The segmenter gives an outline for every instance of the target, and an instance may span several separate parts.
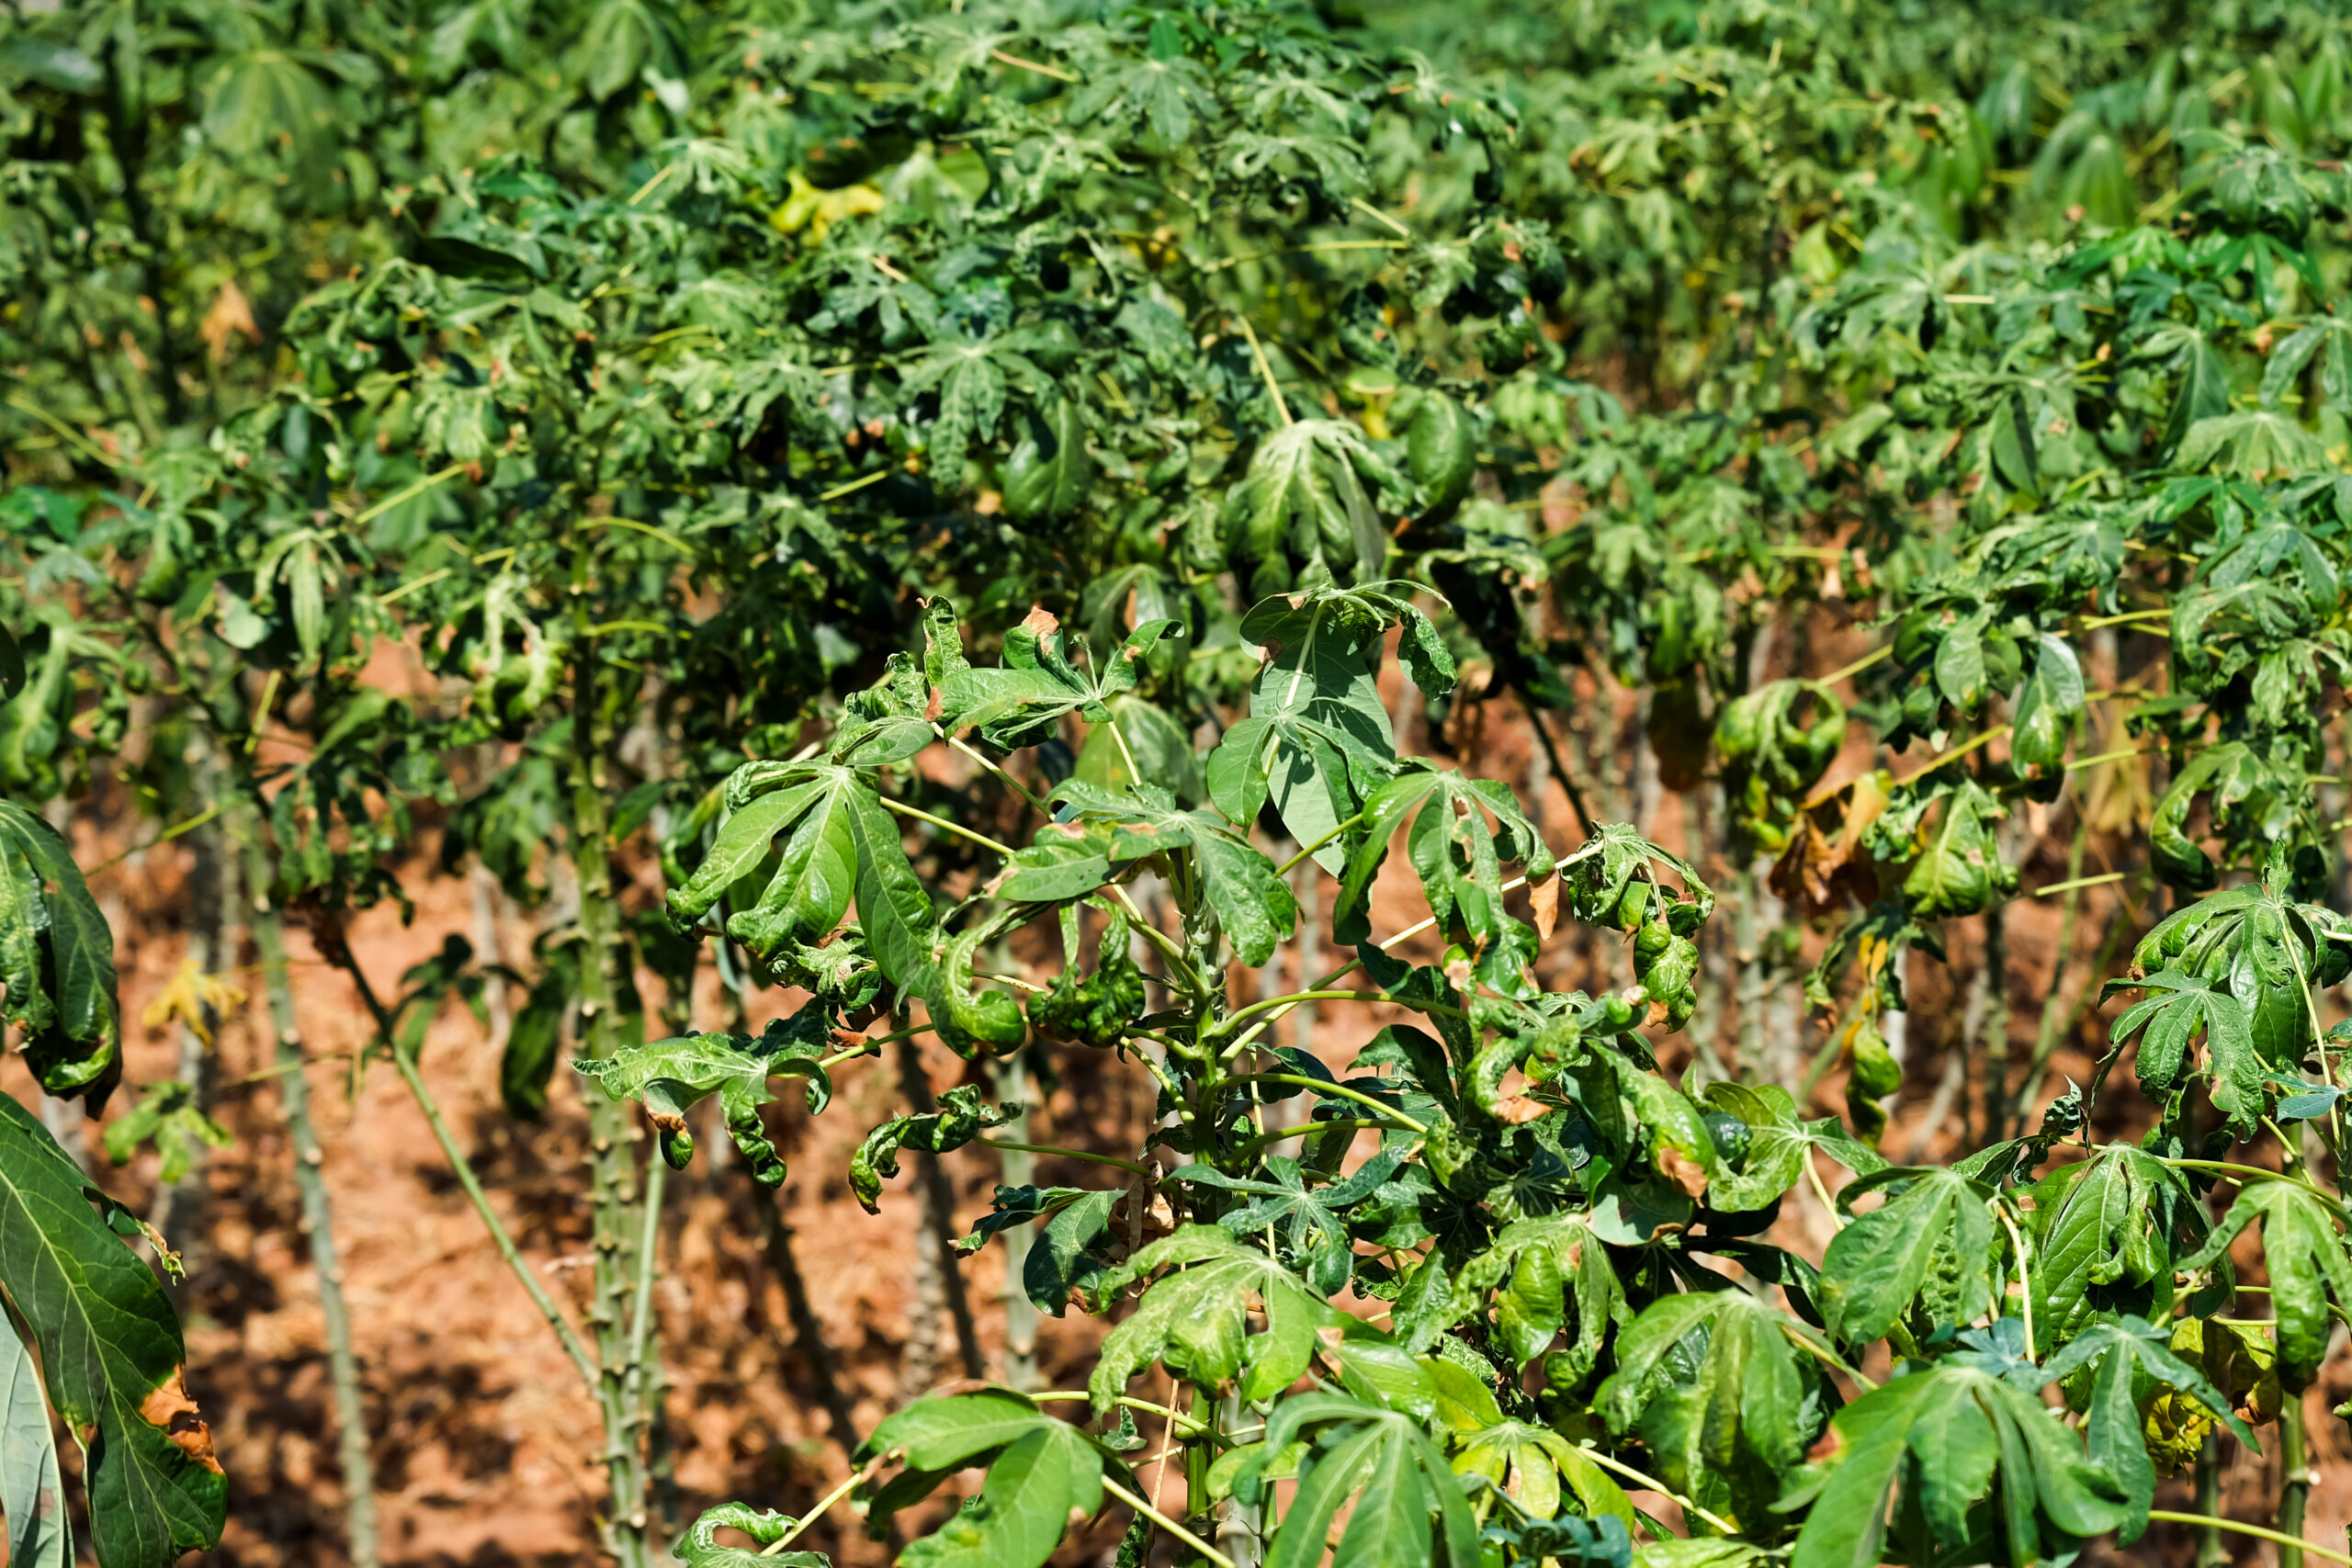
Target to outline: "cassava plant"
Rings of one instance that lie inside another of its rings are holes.
[[[797,1077],[821,1111],[836,1075],[887,1053],[904,1097],[845,1172],[869,1207],[911,1152],[939,1211],[944,1156],[1005,1159],[1007,1181],[961,1247],[1021,1247],[1010,1308],[1112,1320],[1084,1393],[1006,1387],[919,1401],[870,1434],[856,1500],[910,1559],[1027,1568],[1127,1510],[1129,1561],[1309,1562],[2023,1563],[2181,1519],[2306,1553],[2307,1403],[2346,1302],[2341,1041],[2327,1021],[2352,950],[2341,839],[2352,355],[2335,314],[2346,270],[2345,21],[2314,6],[1977,8],[1613,5],[1344,18],[1298,6],[684,6],[30,10],[0,22],[0,107],[9,130],[7,608],[28,665],[0,713],[0,782],[30,806],[131,795],[164,832],[216,822],[240,852],[273,980],[289,919],[347,972],[468,1192],[600,1406],[609,1553],[659,1555],[661,1186],[717,1109],[754,1181],[781,1181],[769,1080]],[[535,1278],[416,1066],[435,1010],[495,978],[458,944],[381,991],[345,932],[437,852],[550,919],[499,1075],[510,1112],[543,1115],[569,1028],[591,1107],[594,1273],[583,1332]],[[120,1059],[70,864],[17,807],[8,1000],[42,1081],[102,1100]],[[1043,1149],[1017,1118],[1080,1052],[1151,1087],[1147,1138]],[[800,1555],[812,1521],[729,1505],[679,1544],[689,1563]],[[2035,897],[2065,899],[2041,1017],[2013,1049],[2010,971]],[[795,992],[779,1024],[695,1032],[691,987],[705,941],[738,1013],[763,982]],[[2222,1520],[2219,1457],[2233,1439],[2280,1457],[2265,1523]],[[1478,736],[1492,715],[1543,766],[1515,793]],[[935,1037],[973,1066],[934,1095],[909,1046]],[[399,644],[441,681],[391,692],[370,659]],[[115,1138],[200,1111],[159,1085]],[[153,1562],[170,1531],[124,1545],[99,1525],[102,1562]],[[944,1521],[929,1499],[963,1470],[986,1478]],[[818,1341],[797,1264],[780,1270],[806,1345]],[[673,929],[628,874],[660,858]],[[175,772],[196,742],[217,800]]]
[[[2033,1560],[2150,1523],[2156,1475],[2215,1424],[2254,1441],[2238,1406],[2301,1403],[2351,1276],[2337,1200],[2306,1173],[2218,1162],[2170,1137],[2093,1147],[2081,1091],[2060,1100],[2033,1132],[1944,1167],[1899,1166],[1773,1086],[1676,1086],[1657,1071],[1651,1041],[1689,1019],[1698,931],[1715,901],[1690,864],[1616,824],[1556,857],[1508,789],[1398,754],[1376,685],[1390,628],[1419,689],[1442,697],[1456,671],[1406,584],[1308,588],[1260,604],[1242,630],[1265,653],[1242,716],[1195,763],[1212,803],[1190,807],[1127,745],[1110,703],[1154,695],[1147,655],[1176,628],[1148,622],[1100,658],[1040,612],[976,667],[947,604],[816,753],[739,768],[708,849],[670,903],[681,923],[716,925],[811,1000],[760,1035],[686,1035],[577,1063],[605,1093],[641,1101],[673,1165],[692,1157],[689,1110],[715,1096],[740,1152],[766,1182],[785,1174],[758,1113],[775,1077],[799,1078],[820,1112],[837,1073],[877,1048],[856,1032],[888,1008],[972,1060],[1020,1050],[1033,1036],[1113,1053],[1158,1088],[1158,1123],[1141,1149],[1051,1150],[1113,1177],[1093,1186],[1001,1188],[970,1244],[1039,1224],[1022,1283],[1043,1311],[1079,1306],[1116,1319],[1082,1393],[970,1392],[920,1401],[875,1430],[859,1494],[876,1529],[963,1469],[986,1469],[982,1487],[908,1554],[1028,1568],[1106,1509],[1132,1516],[1134,1561],[1163,1535],[1182,1561],[1348,1563],[1626,1559],[1640,1533],[1644,1562]],[[2276,858],[2264,884],[2193,906],[2150,935],[2140,967],[2196,949],[2200,972],[2268,940],[2291,1040],[2316,981],[2341,978],[2343,920],[2294,899]],[[1024,810],[1019,845],[925,815],[989,858],[964,897],[931,897],[891,820],[902,787],[938,771],[978,773]],[[2180,1075],[2203,1033],[2216,1107],[2232,1107],[2230,1053],[2254,1049],[2238,999],[2165,971],[2115,1032],[2164,1031],[2142,1075]],[[1332,877],[1330,936],[1354,956],[1277,996],[1247,983],[1297,937],[1293,894],[1250,834],[1270,809]],[[966,1087],[872,1129],[846,1174],[872,1207],[902,1151],[981,1145],[1012,1111]],[[1543,991],[1530,964],[1563,914],[1629,940],[1634,984],[1600,998]],[[1104,729],[1130,772],[1031,791],[1012,769],[1072,717]],[[1338,1064],[1281,1043],[1269,1027],[1293,1008],[1343,999],[1392,1016]],[[2227,1320],[2233,1237],[2261,1224],[2279,1327],[2275,1348]],[[780,1549],[810,1522],[733,1506],[707,1514],[681,1551],[686,1562],[728,1562],[720,1527]],[[1429,917],[1375,940],[1371,897],[1398,834]],[[1137,1417],[1181,1460],[1184,1501],[1159,1506],[1125,1456],[1144,1446]],[[1834,1237],[1817,1258],[1768,1240],[1785,1202],[1819,1200]],[[1059,945],[1059,971],[1043,984],[977,969],[978,953]],[[2218,1224],[2199,1200],[2217,1174],[2244,1187]],[[1627,1488],[1674,1503],[1681,1532],[1635,1510]],[[1833,1200],[1816,1159],[1851,1173]],[[2324,1114],[2308,1088],[2288,1114]]]

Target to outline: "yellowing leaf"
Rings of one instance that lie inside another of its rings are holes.
[[[208,974],[200,970],[193,958],[184,958],[177,973],[143,1011],[141,1021],[150,1029],[161,1028],[175,1021],[186,1024],[208,1048],[215,1043],[213,1025],[221,1017],[247,1002],[247,993],[229,980],[225,974]]]
[[[821,241],[829,227],[851,216],[876,214],[884,210],[885,202],[881,193],[869,184],[856,184],[834,190],[818,190],[797,170],[790,175],[787,199],[770,215],[769,224],[780,233],[792,234],[807,229],[810,243]]]

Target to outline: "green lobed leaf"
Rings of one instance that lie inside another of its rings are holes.
[[[30,1330],[51,1405],[74,1429],[94,1431],[85,1472],[96,1551],[102,1568],[171,1568],[187,1551],[212,1549],[220,1540],[225,1512],[227,1481],[212,1451],[210,1434],[185,1388],[183,1342],[176,1319],[157,1279],[96,1212],[82,1175],[35,1117],[6,1096],[0,1096],[0,1273],[10,1303]]]

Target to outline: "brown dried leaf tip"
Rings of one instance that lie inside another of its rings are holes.
[[[215,1456],[210,1432],[197,1405],[185,1388],[183,1369],[175,1368],[169,1379],[151,1391],[139,1406],[141,1419],[164,1432],[171,1442],[215,1474],[224,1473]]]
[[[1555,873],[1540,879],[1531,879],[1527,885],[1539,941],[1550,941],[1556,925],[1559,903],[1560,883]]]
[[[1694,1201],[1704,1197],[1708,1184],[1708,1176],[1703,1167],[1679,1150],[1668,1145],[1661,1145],[1657,1161],[1662,1174]]]

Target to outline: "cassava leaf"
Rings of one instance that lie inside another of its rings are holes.
[[[1014,1111],[985,1103],[977,1086],[958,1085],[940,1094],[937,1111],[899,1114],[869,1131],[850,1160],[847,1177],[854,1195],[868,1213],[878,1213],[877,1201],[885,1181],[899,1173],[896,1156],[904,1147],[939,1154],[960,1148],[989,1128],[1003,1125]]]
[[[1917,1308],[1934,1325],[1965,1323],[1983,1312],[1990,1299],[1995,1226],[1986,1206],[1993,1193],[1984,1185],[1946,1168],[1896,1167],[1850,1181],[1838,1195],[1839,1208],[1849,1214],[1858,1200],[1871,1192],[1887,1192],[1886,1201],[1840,1229],[1824,1258],[1819,1301],[1827,1328],[1838,1338],[1860,1343],[1883,1337],[1904,1314]]]
[[[40,1368],[11,1324],[0,1335],[0,1519],[6,1519],[10,1563],[31,1568],[71,1568],[74,1553],[50,1411],[42,1394]]]
[[[783,1183],[787,1168],[766,1134],[758,1108],[775,1099],[766,1087],[771,1077],[788,1076],[808,1079],[807,1100],[812,1114],[823,1110],[831,1094],[830,1078],[819,1059],[832,1042],[821,1008],[813,1004],[788,1019],[774,1020],[760,1036],[713,1032],[626,1045],[605,1058],[576,1058],[571,1066],[613,1100],[638,1100],[656,1130],[663,1157],[673,1168],[685,1169],[695,1145],[686,1115],[702,1100],[717,1096],[730,1138],[760,1185],[774,1188]]]
[[[2292,1180],[2249,1181],[2199,1247],[2177,1262],[2177,1268],[2188,1272],[2213,1265],[2247,1225],[2260,1224],[2270,1282],[2272,1309],[2278,1320],[2277,1338],[2280,1382],[2292,1394],[2308,1386],[2324,1356],[2331,1329],[2328,1299],[2332,1293],[2337,1308],[2352,1307],[2352,1260],[2339,1227],[2346,1222],[2339,1204]]]
[[[54,1095],[84,1097],[93,1112],[102,1107],[120,1076],[120,1025],[112,936],[62,839],[47,822],[10,800],[0,799],[0,983],[6,983],[7,1017],[25,1032],[21,1048],[44,1089]]]
[[[1151,1244],[1103,1277],[1098,1288],[1106,1293],[1159,1274],[1133,1314],[1111,1331],[1087,1385],[1097,1413],[1106,1410],[1132,1376],[1157,1359],[1180,1377],[1210,1385],[1238,1377],[1245,1400],[1268,1400],[1303,1375],[1317,1348],[1318,1329],[1338,1325],[1341,1315],[1274,1260],[1233,1240],[1218,1227],[1194,1224]],[[1262,1303],[1266,1328],[1255,1337],[1246,1334],[1247,1311],[1252,1296]]]
[[[1776,1507],[1807,1510],[1792,1555],[1792,1568],[1871,1568],[1891,1550],[1905,1559],[1999,1553],[2024,1563],[2118,1528],[2130,1517],[2120,1483],[2087,1460],[2078,1440],[2029,1393],[1981,1371],[1949,1365],[1900,1377],[1857,1400],[1831,1419],[1834,1451],[1796,1482]],[[1899,1489],[1903,1501],[1894,1511],[1895,1541],[1888,1542],[1890,1505]],[[1998,1499],[1997,1511],[1977,1507],[1987,1496]]]
[[[1780,1491],[1781,1477],[1800,1464],[1827,1412],[1813,1358],[1792,1342],[1782,1316],[1744,1292],[1734,1289],[1669,1296],[1646,1306],[1617,1340],[1617,1371],[1601,1385],[1595,1402],[1615,1433],[1637,1433],[1677,1489],[1744,1519],[1757,1518]]]
[[[185,1387],[182,1334],[160,1282],[92,1206],[93,1194],[79,1171],[36,1118],[6,1096],[0,1096],[0,1275],[10,1303],[32,1333],[51,1404],[75,1429],[92,1431],[86,1475],[96,1550],[104,1568],[171,1568],[187,1550],[209,1550],[220,1541],[228,1487],[207,1427]]]

